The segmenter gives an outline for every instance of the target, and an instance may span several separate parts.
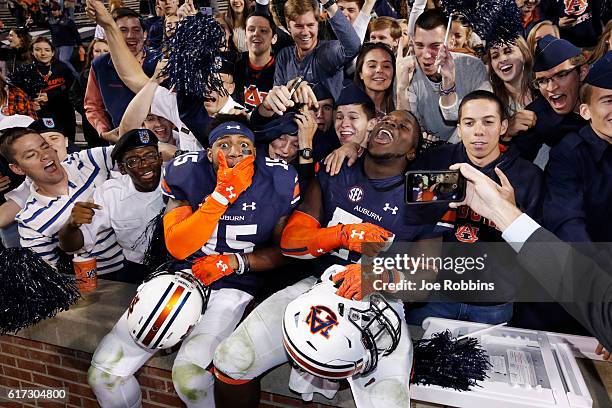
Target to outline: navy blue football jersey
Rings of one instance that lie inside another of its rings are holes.
[[[332,177],[324,171],[319,171],[317,177],[321,186],[323,203],[323,215],[321,226],[326,227],[334,226],[338,224],[348,224],[371,223],[382,227],[395,235],[394,242],[409,242],[441,235],[434,232],[434,225],[407,225],[405,214],[411,208],[404,203],[404,174],[384,179],[369,179],[365,173],[363,167],[363,156],[351,168],[344,164],[338,175]],[[319,273],[323,272],[325,268],[334,264],[342,264],[357,263],[361,257],[360,253],[343,249],[339,249],[317,259],[320,263]]]
[[[280,218],[289,215],[299,200],[299,185],[296,171],[284,161],[258,155],[255,162],[255,172],[251,186],[240,195],[235,203],[230,205],[219,221],[217,227],[210,238],[201,249],[186,259],[190,261],[209,254],[249,253],[255,250],[269,245],[275,227]],[[216,175],[205,151],[182,154],[167,165],[164,172],[163,193],[170,198],[188,201],[194,211],[198,209],[205,198],[213,192],[216,186]],[[247,274],[240,276],[233,274],[220,279],[212,285],[213,289],[228,287],[239,289],[254,294],[262,283],[256,274]]]

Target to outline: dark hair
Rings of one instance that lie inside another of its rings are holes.
[[[269,23],[273,35],[275,34],[276,26],[272,17],[269,13],[265,12],[258,11],[254,11],[248,15],[245,20],[245,29],[246,27],[246,22],[249,18],[254,17],[260,17],[266,19]]]
[[[237,18],[233,8],[231,6],[231,2],[229,2],[227,10],[224,15],[224,19],[232,31],[237,28],[246,28],[246,20],[251,10],[249,6],[248,0],[244,0],[244,7],[241,19],[236,26],[235,21]]]
[[[30,134],[34,134],[41,135],[36,131],[28,128],[22,127],[16,127],[5,130],[0,136],[0,155],[9,163],[16,163],[12,147],[14,143],[24,136]]]
[[[446,27],[448,18],[446,16],[441,10],[437,9],[430,9],[423,12],[417,19],[415,25],[420,28],[424,30],[432,30],[440,26]]]
[[[243,115],[221,114],[217,114],[210,123],[207,128],[206,135],[207,137],[213,129],[222,124],[228,122],[237,122],[241,124],[247,128],[252,130],[251,126],[248,119]]]
[[[55,55],[56,53],[56,49],[52,41],[47,38],[42,36],[39,36],[34,39],[30,45],[30,52],[32,56],[32,57],[35,61],[35,58],[33,52],[34,46],[39,43],[43,42],[48,44],[52,50]],[[51,62],[54,60],[56,56],[54,55]]]
[[[386,113],[389,113],[395,109],[394,100],[394,88],[393,83],[394,83],[396,74],[395,69],[395,56],[391,48],[386,43],[377,43],[368,42],[364,43],[356,61],[356,65],[354,77],[354,83],[360,88],[366,92],[365,85],[359,74],[362,70],[365,60],[366,55],[372,50],[379,49],[388,53],[391,59],[393,70],[393,76],[389,87],[385,92],[385,103]]]
[[[112,15],[115,22],[122,18],[128,17],[129,18],[137,18],[140,24],[143,31],[146,31],[146,27],[142,18],[139,13],[127,7],[120,7],[113,10]]]
[[[458,116],[460,121],[462,114],[462,109],[465,104],[471,101],[478,100],[486,100],[492,102],[496,104],[502,121],[507,118],[506,109],[500,98],[490,91],[486,90],[475,90],[466,95],[462,100],[459,106],[458,111]]]
[[[338,2],[343,1],[343,2],[352,3],[357,3],[358,6],[360,10],[362,9],[365,2],[365,0],[338,0]]]
[[[90,67],[93,60],[94,59],[93,54],[95,44],[100,43],[104,43],[108,45],[107,41],[103,39],[94,38],[89,45],[87,49],[85,65],[85,69]]]
[[[20,50],[23,50],[27,52],[29,50],[32,39],[31,35],[30,34],[27,30],[28,29],[18,28],[15,28],[11,29],[20,40],[22,44]]]

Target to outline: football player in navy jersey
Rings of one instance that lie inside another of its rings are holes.
[[[259,401],[259,385],[257,378],[270,369],[288,361],[282,340],[282,311],[290,301],[310,289],[327,266],[334,264],[349,265],[342,275],[343,282],[336,294],[360,299],[360,267],[356,263],[362,254],[373,255],[383,249],[394,235],[396,242],[432,238],[432,228],[405,224],[404,186],[403,175],[410,161],[415,158],[420,138],[420,127],[413,115],[406,111],[395,111],[388,115],[373,129],[368,145],[368,152],[353,167],[344,166],[338,176],[332,177],[323,172],[318,172],[318,178],[312,181],[298,210],[292,214],[283,233],[281,244],[283,255],[305,259],[318,258],[313,263],[313,275],[276,293],[260,304],[216,350],[214,360],[216,382],[216,399],[218,407],[255,407]],[[375,373],[350,382],[356,403],[369,407],[404,407],[409,405],[408,390],[411,363],[410,342],[406,326],[402,324],[402,336],[398,348],[380,361]],[[393,404],[381,401],[381,395],[391,393],[398,396]],[[300,392],[313,392],[296,389],[292,380],[291,387]],[[377,385],[385,385],[384,393]],[[401,302],[397,302],[398,309],[402,308]]]
[[[255,272],[271,269],[285,263],[278,245],[287,217],[299,199],[299,189],[295,170],[284,162],[256,154],[253,134],[241,116],[221,115],[211,124],[212,130],[209,134],[210,148],[205,151],[184,154],[173,160],[166,168],[162,184],[163,192],[169,199],[164,217],[164,234],[168,251],[177,259],[186,261],[196,276],[212,289],[205,314],[183,341],[175,360],[172,372],[173,383],[179,396],[188,407],[214,407],[213,376],[209,370],[216,345],[234,330],[261,283]],[[133,341],[129,332],[126,313],[99,345],[93,358],[88,380],[102,407],[117,406],[139,406],[141,395],[138,383],[133,375],[155,351],[142,348]]]

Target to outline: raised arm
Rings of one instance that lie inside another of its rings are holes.
[[[327,9],[330,24],[338,40],[328,44],[334,44],[324,52],[322,64],[328,64],[330,70],[340,67],[354,58],[359,52],[361,45],[361,41],[355,30],[347,18],[339,11],[338,6],[335,4]]]
[[[108,11],[100,0],[87,0],[87,13],[89,17],[100,25],[104,29],[109,47],[113,64],[120,78],[123,82],[132,92],[137,93],[145,86],[149,78],[144,72],[141,65],[134,55],[130,52],[125,42],[123,35]]]
[[[144,121],[149,113],[155,94],[157,88],[164,78],[159,75],[160,64],[158,64],[158,68],[152,78],[148,80],[144,87],[138,92],[129,104],[122,118],[119,128],[119,136],[120,136],[132,129],[141,128]]]

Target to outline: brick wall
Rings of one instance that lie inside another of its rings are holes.
[[[99,406],[87,383],[86,375],[92,354],[8,335],[0,336],[0,387],[16,389],[44,389],[48,387],[66,389],[68,398],[62,402],[43,400],[15,403],[0,398],[0,407],[5,408],[37,407],[54,408],[58,407],[82,408],[93,408]],[[170,371],[145,366],[135,374],[142,388],[143,408],[184,407],[174,390]],[[332,408],[326,405],[314,403],[305,404],[299,400],[278,395],[262,392],[261,408],[296,407],[321,408]],[[4,391],[0,395],[7,395]]]

